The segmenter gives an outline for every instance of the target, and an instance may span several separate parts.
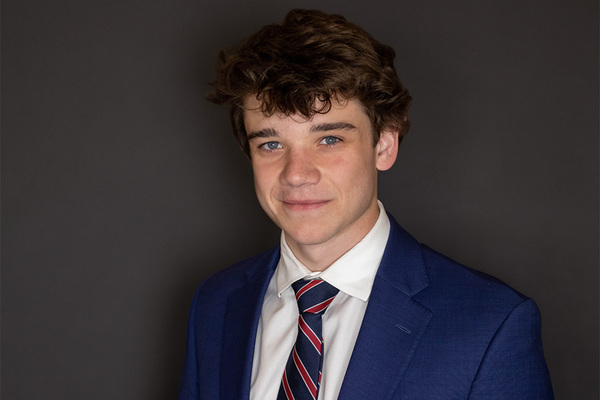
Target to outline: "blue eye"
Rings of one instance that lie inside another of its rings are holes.
[[[333,145],[340,141],[341,140],[337,137],[333,136],[327,136],[322,139],[321,144],[329,145]]]
[[[271,141],[263,144],[260,147],[266,150],[275,150],[282,147],[280,143],[275,141]]]

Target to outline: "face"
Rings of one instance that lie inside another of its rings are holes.
[[[249,141],[256,193],[261,206],[269,216],[285,233],[287,242],[294,251],[312,246],[323,246],[345,252],[364,237],[373,226],[379,215],[377,203],[377,171],[390,168],[395,160],[398,147],[398,132],[381,132],[379,141],[374,147],[371,123],[360,102],[356,100],[350,100],[339,103],[335,102],[327,114],[317,114],[309,119],[296,115],[287,116],[280,114],[265,116],[260,110],[260,104],[255,97],[248,97],[245,102],[244,122]]]

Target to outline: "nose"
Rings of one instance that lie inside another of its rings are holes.
[[[315,162],[314,158],[309,151],[301,149],[294,149],[293,151],[289,151],[285,156],[283,169],[281,173],[280,178],[282,184],[296,187],[310,184],[314,184],[318,182],[320,178],[320,172]]]

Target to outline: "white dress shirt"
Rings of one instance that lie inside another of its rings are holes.
[[[325,348],[319,400],[333,400],[337,399],[365,312],[375,276],[381,260],[389,235],[390,223],[381,202],[378,202],[380,213],[375,225],[362,240],[324,271],[320,272],[311,272],[294,255],[287,244],[283,231],[281,237],[281,256],[276,270],[269,284],[264,300],[256,338],[252,372],[250,400],[272,400],[276,399],[287,360],[296,340],[298,317],[299,313],[292,284],[300,278],[312,279],[318,277],[338,288],[339,292],[323,316],[323,340]]]

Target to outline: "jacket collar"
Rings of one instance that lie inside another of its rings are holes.
[[[257,328],[259,321],[264,297],[270,281],[276,268],[280,255],[279,246],[243,263],[240,267],[245,268],[244,274],[246,279],[245,284],[230,294],[227,301],[226,318],[223,325],[220,379],[220,399],[227,400],[249,399],[252,366]]]
[[[423,258],[421,246],[411,235],[400,226],[390,214],[388,214],[390,221],[390,234],[377,275],[391,285],[403,293],[407,296],[412,297],[429,285],[429,280]]]
[[[429,281],[419,243],[396,223],[390,215],[391,226],[390,237],[375,280],[367,308],[342,386],[339,398],[359,398],[390,399],[397,388],[432,315],[431,311],[414,301],[412,297],[429,285]]]

